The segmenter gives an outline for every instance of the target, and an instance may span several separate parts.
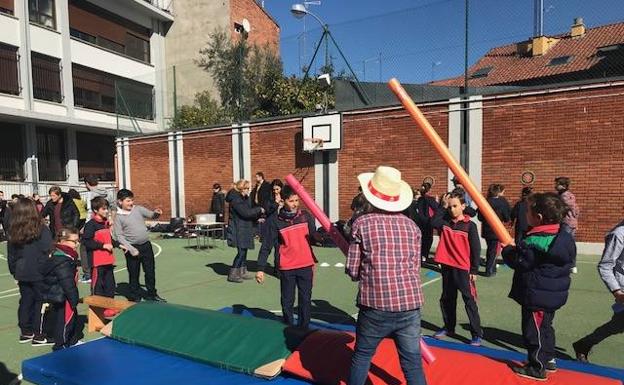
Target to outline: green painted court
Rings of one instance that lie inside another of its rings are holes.
[[[279,281],[270,275],[262,286],[251,280],[238,285],[226,282],[226,274],[235,252],[218,242],[216,248],[197,250],[185,240],[171,240],[154,238],[156,261],[157,285],[160,294],[170,302],[211,309],[237,305],[253,309],[280,313]],[[568,304],[556,314],[555,323],[558,350],[562,359],[574,357],[572,343],[612,318],[612,298],[599,278],[596,269],[597,256],[578,256],[579,273],[574,276]],[[477,283],[480,313],[485,334],[483,345],[502,349],[523,351],[520,330],[520,308],[507,297],[513,271],[503,266],[495,278],[480,277]],[[357,287],[344,273],[344,258],[338,249],[315,248],[319,263],[316,270],[312,314],[316,320],[338,323],[354,322],[353,317],[357,312],[355,301]],[[0,356],[0,385],[8,384],[19,372],[22,360],[49,352],[51,347],[34,347],[18,344],[17,309],[19,297],[15,283],[9,273],[5,259],[6,244],[1,244],[0,249]],[[440,276],[435,270],[425,267],[422,274],[426,304],[423,310],[423,334],[431,334],[442,324],[438,303],[441,290]],[[624,343],[624,333],[608,338],[595,348],[590,357],[592,363],[616,367],[623,367],[622,350]],[[124,292],[128,278],[123,257],[117,253],[118,264],[115,275],[119,291]],[[461,299],[458,304],[458,327],[463,343],[471,336],[465,328],[467,321]],[[250,270],[254,270],[258,244],[256,250],[250,253]],[[88,284],[79,284],[82,296],[90,294]],[[99,338],[99,334],[88,334],[85,339]],[[87,314],[82,304],[78,309],[81,315]]]

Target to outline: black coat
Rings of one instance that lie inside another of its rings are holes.
[[[63,200],[61,208],[61,219],[63,227],[70,227],[77,228],[80,220],[80,216],[77,208],[72,198],[66,193],[61,193],[62,198]],[[43,218],[49,217],[50,229],[53,235],[56,233],[55,226],[56,219],[54,214],[55,206],[56,206],[51,200],[48,201],[41,214]]]
[[[516,239],[523,237],[528,230],[529,226],[527,220],[528,204],[526,200],[521,200],[516,203],[513,208],[511,214],[511,219],[514,223],[515,235]]]
[[[251,200],[247,197],[245,197],[239,192],[233,189],[228,192],[225,199],[229,206],[229,219],[227,239],[229,246],[246,249],[254,249],[253,230],[253,222],[258,219],[261,214],[261,207],[252,207]]]
[[[511,209],[509,204],[507,200],[503,197],[499,197],[497,198],[488,198],[487,200],[496,214],[502,222],[509,222],[511,215]],[[478,218],[482,223],[482,229],[481,234],[483,239],[490,240],[494,240],[498,239],[498,238],[489,224],[485,219],[480,210],[478,210]]]
[[[58,248],[41,266],[41,272],[44,278],[43,284],[48,293],[43,293],[44,300],[49,300],[55,303],[63,302],[65,300],[69,302],[72,308],[76,308],[79,301],[79,293],[75,281],[78,263],[76,259]],[[53,289],[55,286],[61,289],[61,293],[57,293]]]
[[[576,245],[571,235],[564,231],[559,231],[545,251],[536,245],[545,244],[544,239],[553,234],[537,233],[531,234],[517,246],[508,246],[504,248],[502,254],[506,264],[515,270],[511,290],[508,296],[523,306],[532,310],[542,310],[553,311],[559,309],[567,302],[569,288],[571,282],[570,273],[576,254]]]
[[[47,260],[50,253],[53,249],[53,239],[50,231],[47,227],[42,226],[41,234],[36,240],[24,245],[16,245],[10,242],[7,245],[8,252],[7,258],[10,272],[17,281],[30,282],[40,281],[44,278],[41,273],[41,265]]]
[[[210,213],[211,213],[223,216],[225,213],[225,195],[223,192],[219,191],[219,192],[213,194],[212,200],[211,202]]]
[[[264,180],[261,185],[254,187],[251,192],[250,197],[253,207],[260,206],[264,206],[268,201],[272,199],[272,189],[271,184]],[[258,204],[256,204],[256,199],[257,197]]]

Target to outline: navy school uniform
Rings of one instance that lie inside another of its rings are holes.
[[[278,213],[275,219],[269,223],[269,230],[266,234],[271,238],[264,241],[276,245],[279,254],[278,267],[280,271],[281,303],[284,322],[290,325],[296,325],[293,314],[294,310],[295,289],[297,290],[298,304],[298,326],[304,328],[309,326],[311,315],[311,298],[313,278],[313,268],[316,262],[311,245],[316,234],[315,221],[308,212],[300,210],[293,213],[282,207]],[[262,249],[258,258],[258,267],[261,272],[266,265],[270,249]]]
[[[469,320],[472,337],[483,337],[477,303],[477,294],[475,285],[470,280],[470,274],[477,274],[480,258],[480,242],[477,228],[475,223],[471,221],[469,216],[465,215],[457,221],[453,221],[445,209],[440,208],[432,220],[432,226],[439,231],[440,239],[434,258],[435,262],[441,264],[442,283],[443,287],[440,304],[444,322],[444,328],[450,333],[454,333],[456,324],[457,291],[461,293]]]
[[[508,246],[503,249],[503,256],[505,263],[515,270],[509,297],[521,305],[522,325],[523,336],[528,355],[528,365],[532,366],[541,371],[545,368],[545,363],[555,358],[555,332],[552,324],[556,310],[562,307],[567,301],[570,284],[570,270],[576,255],[576,245],[571,235],[564,231],[560,231],[560,224],[537,226],[527,233],[526,237],[518,246]]]
[[[478,218],[482,223],[482,236],[485,240],[487,245],[486,258],[486,275],[490,276],[496,273],[496,259],[499,240],[495,233],[480,211],[478,209]],[[510,221],[511,215],[511,208],[506,198],[502,197],[491,197],[487,199],[488,202],[500,220],[505,223]]]

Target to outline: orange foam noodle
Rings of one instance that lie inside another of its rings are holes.
[[[497,236],[500,242],[504,245],[508,245],[513,243],[513,239],[490,205],[473,183],[468,175],[462,167],[453,156],[446,145],[404,89],[398,80],[394,78],[389,81],[389,86],[421,130],[425,135],[462,185],[475,202],[480,211]]]

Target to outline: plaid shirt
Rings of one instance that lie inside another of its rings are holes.
[[[420,277],[420,255],[421,233],[419,229],[412,220],[401,214],[383,214],[375,213],[361,216],[352,224],[352,234],[353,240],[349,249],[346,270],[353,280],[359,281],[358,305],[364,306],[380,310],[393,312],[413,310],[421,307],[424,302]]]

